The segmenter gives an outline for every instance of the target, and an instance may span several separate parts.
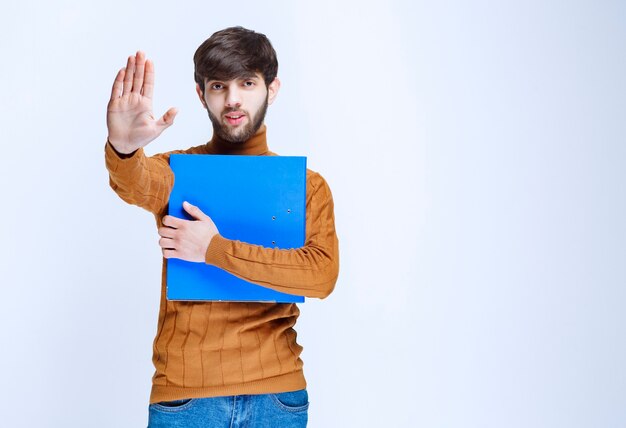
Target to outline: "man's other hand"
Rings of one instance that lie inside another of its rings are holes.
[[[152,102],[154,82],[154,66],[150,60],[146,60],[143,52],[138,51],[136,56],[130,56],[126,66],[119,71],[113,84],[110,100],[107,107],[107,117],[108,139],[117,152],[124,154],[129,154],[140,148],[145,146],[160,135],[166,128],[172,125],[177,112],[176,108],[171,108],[158,120],[154,118],[152,110]]]
[[[159,244],[162,249],[163,257],[167,259],[172,258],[176,258],[193,262],[205,262],[206,252],[212,238],[220,233],[211,218],[202,212],[199,208],[184,201],[183,207],[195,220],[187,220],[174,217],[168,215],[163,218],[163,226],[158,229],[160,237]]]

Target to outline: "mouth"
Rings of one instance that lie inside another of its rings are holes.
[[[224,116],[229,124],[232,125],[237,125],[241,123],[244,119],[245,118],[245,114],[241,112],[232,112],[225,115]]]

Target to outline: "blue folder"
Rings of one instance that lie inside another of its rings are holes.
[[[169,215],[192,220],[182,207],[183,200],[196,205],[214,221],[221,235],[226,238],[271,248],[289,249],[303,247],[305,240],[306,200],[306,157],[272,156],[208,155],[171,154],[170,166],[174,173],[175,179],[169,202]],[[283,293],[246,281],[212,265],[189,262],[178,259],[167,259],[167,300],[216,301],[304,302],[304,297]]]

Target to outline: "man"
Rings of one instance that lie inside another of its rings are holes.
[[[338,274],[338,241],[335,233],[332,194],[320,174],[307,170],[306,203],[306,239],[303,248],[287,250],[262,247],[224,238],[212,220],[198,208],[185,202],[182,207],[196,220],[190,221],[166,215],[169,195],[173,185],[173,174],[168,164],[169,153],[248,155],[274,155],[267,147],[264,119],[267,108],[276,98],[280,85],[275,51],[264,35],[237,26],[216,32],[198,48],[194,56],[196,91],[213,125],[213,137],[208,143],[183,150],[146,157],[142,149],[173,123],[176,111],[173,107],[157,120],[152,113],[154,66],[141,51],[128,58],[127,64],[116,76],[107,110],[108,141],[104,149],[111,187],[124,201],[144,208],[155,214],[163,257],[211,264],[254,283],[282,292],[324,299],[333,290]],[[294,325],[299,314],[297,305],[249,302],[199,302],[167,301],[166,296],[166,265],[164,260],[158,326],[153,348],[154,375],[149,408],[149,426],[222,427],[232,426],[269,427],[305,427],[307,421],[308,399],[300,355],[302,348],[296,341]]]

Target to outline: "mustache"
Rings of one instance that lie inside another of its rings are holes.
[[[247,115],[248,115],[248,112],[246,110],[235,108],[227,108],[229,109],[224,109],[222,112],[222,116],[223,116],[230,113],[241,113]]]

